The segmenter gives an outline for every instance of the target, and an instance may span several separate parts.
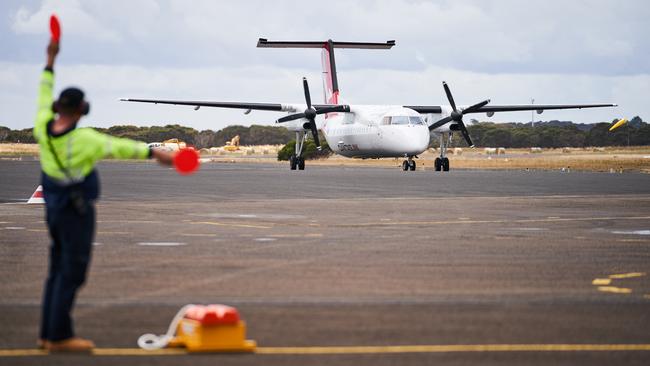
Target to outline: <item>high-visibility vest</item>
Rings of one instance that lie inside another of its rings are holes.
[[[53,70],[45,69],[42,74],[38,98],[38,110],[33,132],[35,139],[39,142],[41,168],[46,175],[59,182],[65,184],[80,182],[92,172],[97,161],[106,157],[112,157],[120,159],[146,159],[149,155],[149,148],[146,143],[123,138],[117,138],[97,131],[91,128],[76,128],[60,136],[49,136],[54,152],[63,166],[67,170],[70,177],[59,167],[48,143],[47,124],[54,119],[54,113],[52,109],[54,79]]]

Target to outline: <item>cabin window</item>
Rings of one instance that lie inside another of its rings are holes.
[[[391,117],[389,116],[385,116],[382,120],[381,125],[390,125],[391,123]]]

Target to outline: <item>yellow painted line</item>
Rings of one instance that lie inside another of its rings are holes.
[[[531,352],[604,351],[650,351],[650,344],[493,344],[489,345],[415,345],[393,346],[360,346],[338,347],[258,347],[255,353],[262,354],[375,354],[398,353],[440,353],[463,352],[519,352],[526,351]]]
[[[638,272],[633,272],[631,273],[617,274],[613,274],[608,277],[611,279],[623,279],[632,278],[641,277],[646,275],[646,273]]]
[[[384,354],[415,353],[438,353],[503,352],[603,352],[626,351],[650,351],[650,344],[483,344],[469,345],[420,345],[376,346],[336,346],[294,347],[259,347],[255,350],[255,354],[278,355],[321,355],[344,354]],[[184,348],[172,348],[156,350],[145,350],[138,348],[96,348],[90,354],[97,356],[161,356],[190,354]],[[34,349],[6,349],[0,351],[0,357],[15,357],[44,356],[50,354],[46,351]]]
[[[612,280],[608,278],[597,278],[592,281],[592,285],[605,286],[610,285],[610,284]]]
[[[212,225],[215,226],[232,227],[253,228],[266,229],[270,229],[273,227],[269,226],[255,225],[237,223],[233,223],[211,222],[192,222],[192,224]]]
[[[597,217],[575,218],[551,218],[529,219],[524,219],[512,220],[508,219],[498,220],[454,220],[432,221],[412,221],[390,222],[380,222],[349,224],[342,224],[330,225],[334,227],[362,227],[385,226],[401,226],[430,225],[470,224],[490,224],[513,223],[532,223],[555,222],[573,222],[592,221],[635,220],[649,220],[650,216],[634,216],[630,217]]]
[[[599,291],[604,292],[614,293],[621,294],[628,294],[632,292],[632,289],[626,288],[621,288],[613,286],[601,286],[597,288]]]
[[[158,356],[177,355],[181,355],[188,354],[187,350],[180,348],[170,348],[155,350],[145,350],[138,348],[105,348],[101,349],[99,348],[93,350],[92,354],[98,356]]]

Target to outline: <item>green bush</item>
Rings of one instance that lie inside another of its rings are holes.
[[[306,160],[320,159],[328,157],[333,153],[324,139],[321,139],[321,151],[318,150],[313,140],[306,140],[303,149],[302,157]],[[278,151],[278,155],[277,159],[280,161],[288,161],[291,155],[295,153],[295,140],[292,140],[285,145],[282,149]]]

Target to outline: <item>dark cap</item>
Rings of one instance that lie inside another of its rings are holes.
[[[84,93],[81,89],[74,87],[70,87],[63,90],[60,94],[57,104],[58,108],[64,110],[75,110],[80,107],[84,100]]]

